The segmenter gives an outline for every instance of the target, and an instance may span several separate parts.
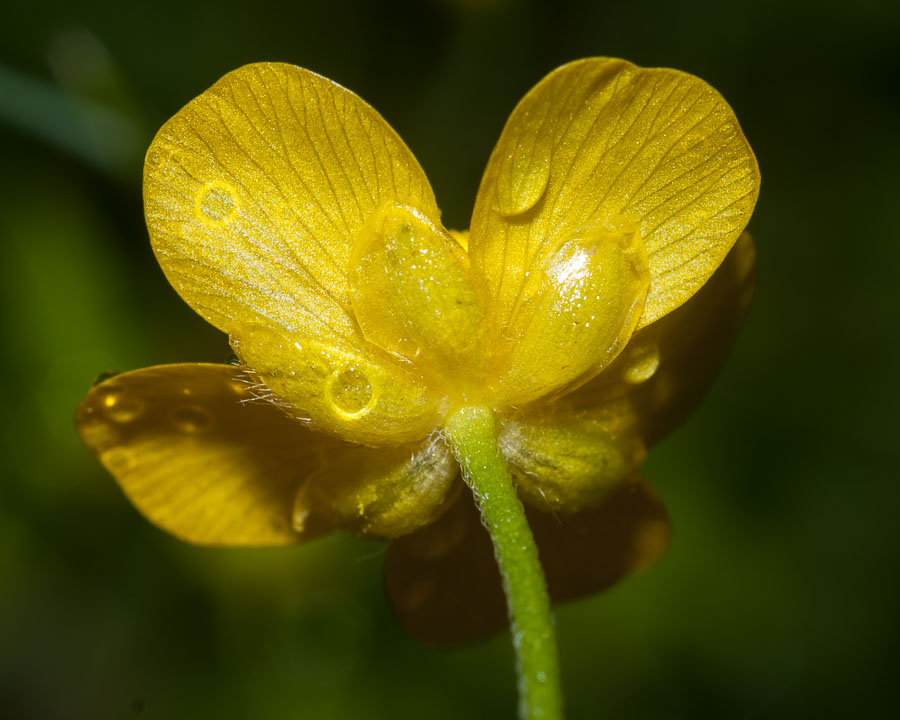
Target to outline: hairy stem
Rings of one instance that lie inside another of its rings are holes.
[[[498,443],[493,413],[486,407],[465,407],[454,412],[445,423],[444,433],[460,463],[466,481],[472,489],[493,544],[506,595],[516,659],[519,691],[519,713],[521,720],[562,720],[562,710],[557,649],[548,593],[535,542]]]

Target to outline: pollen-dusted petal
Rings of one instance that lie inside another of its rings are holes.
[[[634,224],[648,256],[651,282],[639,326],[645,326],[682,304],[710,277],[747,223],[758,193],[759,173],[755,158],[730,107],[715,90],[694,76],[668,69],[642,69],[621,60],[594,58],[574,62],[553,71],[528,93],[512,113],[492,155],[480,187],[472,219],[470,251],[473,272],[487,290],[490,321],[495,332],[518,328],[528,292],[554,252],[570,238],[591,236],[599,229],[622,223]]]
[[[420,439],[430,433],[438,424],[438,400],[423,382],[407,367],[384,353],[364,355],[345,345],[322,342],[317,339],[259,326],[241,326],[232,331],[232,347],[239,358],[286,412],[309,424],[313,429],[326,431],[349,441],[373,445],[396,445]]]
[[[356,448],[349,451],[336,463],[310,476],[298,492],[294,506],[294,525],[303,530],[309,518],[324,518],[336,527],[364,535],[392,538],[408,534],[432,522],[450,503],[459,487],[458,467],[448,447],[437,434],[423,444],[396,448]]]
[[[303,536],[291,527],[291,510],[294,497],[305,476],[330,463],[340,452],[345,444],[307,429],[267,401],[255,399],[253,386],[238,368],[226,365],[182,364],[155,367],[117,375],[93,387],[77,410],[76,425],[83,440],[111,472],[133,504],[156,525],[186,541],[206,545],[258,546],[291,544],[317,535],[324,527],[319,518],[312,518]]]
[[[649,279],[644,251],[638,234],[633,228],[607,229],[597,234],[565,238],[525,282],[514,323],[494,337],[491,390],[496,402],[503,405],[520,404],[562,392],[590,377],[610,362],[627,342],[641,315]]]
[[[361,341],[351,314],[348,277],[350,252],[357,233],[375,209],[391,202],[411,206],[430,218],[440,217],[428,181],[412,154],[379,114],[350,91],[311,72],[286,64],[260,63],[231,72],[181,110],[162,127],[147,153],[144,171],[145,213],[153,247],[167,278],[183,298],[210,323],[231,335],[236,328],[251,325],[281,328],[302,336],[361,348]]]
[[[386,588],[394,611],[406,629],[425,643],[456,644],[478,641],[508,626],[506,605],[490,540],[468,489],[462,491],[458,500],[435,523],[390,544],[385,563]],[[645,482],[636,479],[621,486],[600,507],[576,513],[545,513],[526,506],[527,516],[537,544],[552,601],[560,602],[593,594],[652,564],[663,553],[669,538],[668,517],[660,498]]]
[[[444,379],[448,390],[454,390],[465,377],[478,384],[486,352],[486,331],[481,303],[469,279],[465,252],[448,232],[411,208],[390,205],[376,211],[358,235],[351,259],[351,296],[354,311],[364,337],[384,350],[412,361],[419,370]],[[446,382],[448,374],[452,382]]]
[[[754,282],[755,250],[752,238],[744,233],[713,276],[687,303],[665,317],[637,332],[615,362],[590,382],[563,399],[562,403],[577,413],[590,412],[619,417],[623,425],[630,425],[648,446],[656,442],[682,422],[701,400],[723,362],[742,323],[752,297]]]
[[[645,454],[643,444],[632,434],[622,432],[612,423],[597,418],[583,419],[575,417],[564,420],[549,416],[542,419],[505,418],[498,440],[516,484],[517,492],[522,499],[538,509],[553,512],[573,512],[600,505],[609,495],[632,477],[639,467]]]

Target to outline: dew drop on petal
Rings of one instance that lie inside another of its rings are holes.
[[[132,422],[140,417],[144,410],[144,403],[140,398],[127,394],[120,389],[114,387],[102,392],[100,402],[107,419],[117,423],[127,423]]]
[[[103,463],[113,472],[126,470],[130,467],[133,461],[133,454],[126,449],[120,447],[116,447],[102,453],[100,457]]]
[[[509,155],[504,161],[501,177],[498,183],[498,211],[505,216],[513,216],[522,214],[532,209],[544,196],[549,182],[551,162],[549,147],[545,144],[539,143],[532,146],[519,148]]]
[[[198,406],[192,405],[188,405],[177,408],[172,414],[172,421],[176,428],[181,431],[187,433],[198,433],[207,431],[212,427],[213,421],[208,411]]]
[[[359,417],[371,411],[377,401],[377,396],[367,376],[356,366],[346,366],[333,371],[327,382],[325,392],[335,412],[347,419]]]
[[[238,209],[238,203],[233,192],[226,185],[219,183],[211,183],[202,187],[196,197],[196,209],[204,222],[216,225],[223,225],[233,219]]]
[[[654,376],[658,369],[660,362],[660,358],[657,347],[649,347],[639,348],[633,352],[630,360],[623,374],[624,381],[629,384],[639,384],[645,382]]]
[[[98,448],[109,447],[118,442],[119,436],[118,432],[108,424],[104,422],[92,422],[92,423],[81,427],[80,432],[85,444],[92,448]],[[88,408],[88,413],[93,409]]]

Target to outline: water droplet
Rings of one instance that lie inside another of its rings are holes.
[[[626,383],[633,384],[639,384],[648,380],[654,376],[658,369],[660,361],[660,357],[657,348],[652,346],[637,349],[633,351],[627,367],[622,376]]]
[[[197,195],[196,208],[203,221],[217,225],[223,225],[233,219],[238,209],[238,202],[232,190],[221,183],[213,183],[204,186]]]
[[[80,427],[80,433],[86,445],[95,450],[115,444],[119,438],[117,431],[107,423],[103,422],[96,422]]]
[[[357,366],[345,366],[334,371],[328,379],[325,390],[326,396],[331,403],[334,411],[346,419],[355,419],[364,415],[371,411],[377,401],[377,395],[368,378]]]
[[[115,447],[101,454],[101,461],[113,472],[125,470],[129,468],[133,461],[133,456],[131,452],[124,448],[119,447]]]
[[[198,433],[207,431],[212,427],[213,421],[208,411],[196,405],[188,405],[177,408],[172,414],[172,421],[176,428],[187,433]]]
[[[519,215],[533,208],[543,196],[548,186],[550,174],[550,150],[546,143],[536,143],[531,145],[517,147],[503,162],[498,181],[498,210],[505,216]]]
[[[153,149],[148,153],[146,161],[150,165],[155,167],[160,165],[161,159],[160,154],[157,149]]]
[[[144,401],[135,396],[128,394],[119,387],[110,387],[101,392],[100,403],[107,418],[117,423],[128,423],[137,419],[144,412]]]

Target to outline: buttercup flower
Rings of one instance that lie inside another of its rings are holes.
[[[691,75],[599,58],[574,62],[551,73],[526,95],[512,114],[486,167],[468,233],[446,231],[426,177],[409,150],[380,116],[354,94],[309,71],[282,64],[251,64],[227,75],[165,123],[147,153],[144,175],[145,211],[154,251],[171,285],[202,317],[227,334],[241,365],[179,364],[123,373],[93,387],[77,412],[78,429],[138,509],[158,526],[190,542],[214,545],[280,545],[301,542],[337,529],[394,539],[386,560],[387,589],[402,621],[428,640],[464,640],[494,630],[506,620],[503,597],[486,533],[442,431],[456,410],[476,406],[493,410],[499,443],[536,536],[552,597],[564,599],[596,591],[657,558],[667,542],[668,522],[658,497],[638,476],[645,451],[688,412],[707,386],[740,323],[752,285],[753,245],[743,231],[756,201],[759,182],[757,163],[730,108],[715,90]]]

